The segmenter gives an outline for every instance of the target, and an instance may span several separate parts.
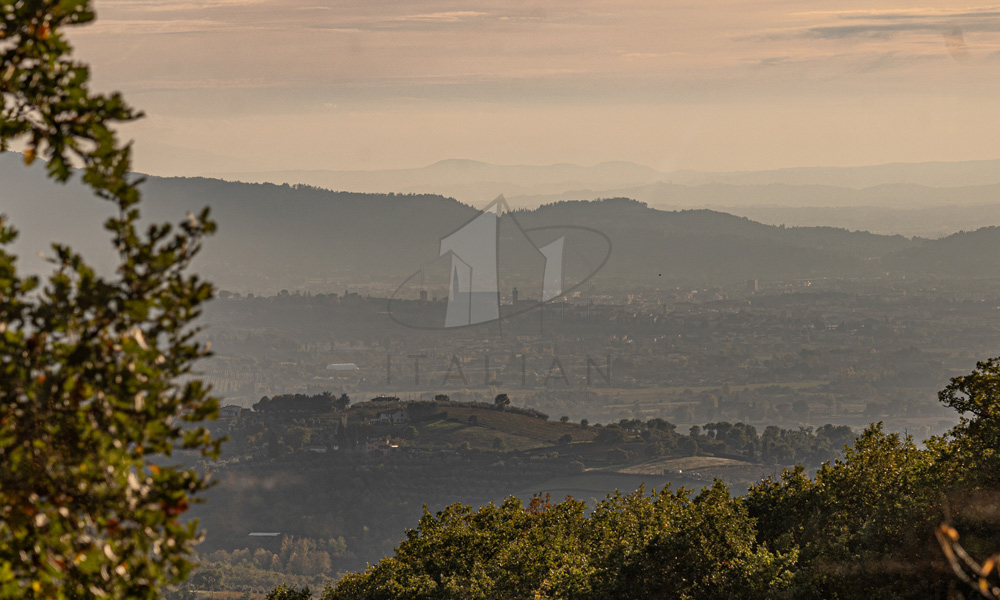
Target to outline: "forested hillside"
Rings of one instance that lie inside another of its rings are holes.
[[[224,289],[272,293],[284,288],[377,285],[387,294],[403,279],[439,255],[439,241],[478,213],[473,207],[439,196],[336,192],[301,186],[235,183],[210,179],[149,177],[145,186],[148,199],[144,215],[153,221],[207,204],[222,225],[218,236],[199,259],[198,268]],[[559,202],[532,210],[517,210],[512,215],[524,228],[567,225],[592,227],[608,235],[612,246],[611,259],[593,281],[597,286],[682,282],[733,282],[748,278],[773,279],[874,276],[889,271],[911,275],[995,273],[997,267],[987,258],[1000,252],[1000,238],[989,229],[933,242],[824,227],[795,228],[765,225],[743,218],[709,210],[657,211],[643,203],[620,198],[597,201]],[[19,168],[16,157],[0,159],[0,202],[23,230],[25,240],[36,240],[34,247],[22,247],[26,268],[42,268],[44,264],[34,255],[48,249],[43,240],[71,242],[89,255],[108,258],[111,254],[98,237],[86,238],[80,231],[96,231],[106,215],[94,212],[80,187],[48,188],[40,172]]]
[[[677,486],[699,489],[719,478],[741,493],[757,480],[798,462],[814,467],[836,456],[857,434],[848,427],[828,425],[816,429],[767,427],[764,432],[744,423],[714,422],[682,432],[665,419],[627,419],[607,424],[553,420],[538,411],[508,405],[502,393],[493,403],[452,401],[442,394],[434,401],[405,402],[389,397],[351,404],[347,396],[319,395],[287,395],[263,398],[253,408],[219,422],[215,429],[229,436],[222,461],[201,464],[218,483],[206,504],[194,507],[191,513],[207,528],[208,536],[199,549],[204,562],[190,587],[205,590],[210,582],[220,589],[260,593],[279,582],[320,584],[389,556],[405,532],[419,520],[424,509],[439,511],[456,502],[480,506],[503,503],[512,494],[527,502],[534,494],[571,495],[593,508],[612,490]],[[272,537],[250,537],[253,532],[272,532]]]

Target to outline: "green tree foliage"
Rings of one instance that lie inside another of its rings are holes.
[[[595,439],[599,443],[612,445],[624,442],[627,436],[622,428],[618,424],[613,424],[601,429]]]
[[[1000,396],[1000,358],[992,358],[985,361],[978,362],[974,371],[970,375],[953,378],[948,386],[938,394],[940,401],[950,407],[955,409],[964,416],[969,415],[977,422],[996,424],[1000,421],[1000,404],[997,400]]]
[[[953,378],[948,386],[938,394],[940,401],[958,411],[962,416],[962,421],[952,433],[953,443],[942,449],[954,470],[952,474],[960,473],[965,485],[975,488],[983,485],[993,488],[1000,487],[1000,399],[1000,358],[992,358],[976,364],[976,369],[968,375]]]
[[[119,195],[135,196],[135,192],[122,178],[127,171],[129,154],[120,148],[111,127],[114,123],[134,119],[137,115],[117,93],[109,96],[94,94],[88,90],[89,67],[71,59],[71,48],[63,33],[63,28],[93,21],[94,15],[87,0],[45,1],[26,2],[3,0],[0,4],[0,91],[4,97],[0,116],[0,151],[8,151],[10,142],[15,140],[26,143],[25,162],[30,164],[38,156],[46,156],[49,175],[62,182],[69,179],[71,160],[84,164],[88,183],[99,189],[98,193],[109,198]]]
[[[696,456],[699,451],[699,445],[695,437],[691,436],[692,437],[683,437],[679,439],[678,445],[682,453],[687,456]]]
[[[308,587],[298,589],[284,585],[280,585],[266,595],[266,600],[312,600],[313,597]]]
[[[325,591],[324,600],[411,598],[430,599],[545,598],[581,598],[606,599],[666,597],[675,598],[767,598],[790,584],[789,566],[794,563],[794,554],[776,556],[755,541],[751,521],[743,508],[718,484],[692,499],[686,491],[666,491],[650,496],[641,491],[627,496],[614,495],[598,505],[588,517],[583,503],[570,499],[556,505],[537,497],[526,507],[513,498],[498,506],[491,504],[476,511],[467,506],[453,505],[433,516],[428,512],[393,555],[364,573],[347,575],[335,589]]]
[[[292,449],[297,450],[301,449],[311,441],[311,429],[301,426],[294,426],[286,429],[283,436],[286,442]]]
[[[96,195],[117,207],[117,215],[105,222],[118,255],[117,269],[112,277],[99,277],[83,258],[64,245],[54,244],[53,273],[46,281],[18,274],[15,256],[5,250],[17,232],[0,217],[0,571],[0,598],[158,598],[163,584],[179,582],[188,574],[191,545],[199,538],[195,523],[180,522],[193,495],[207,487],[207,480],[193,470],[157,465],[152,457],[180,448],[215,456],[219,446],[204,429],[189,425],[217,414],[217,404],[199,380],[188,379],[193,361],[207,354],[190,325],[213,288],[186,272],[204,237],[215,229],[206,212],[179,225],[152,225],[143,233],[138,228],[140,193],[130,172],[130,149],[118,143],[112,126],[137,116],[118,95],[102,96],[88,91],[89,68],[72,59],[63,29],[94,19],[88,0],[36,1],[0,0],[0,152],[23,143],[26,164],[43,157],[50,177],[65,183],[76,164]]]
[[[777,548],[801,548],[800,560],[796,575],[796,596],[821,598],[839,594],[849,598],[879,589],[878,597],[925,597],[941,578],[938,572],[929,579],[921,564],[937,557],[929,551],[935,523],[942,516],[932,508],[941,488],[931,476],[932,452],[917,449],[909,438],[903,440],[896,434],[884,434],[880,424],[868,428],[847,451],[843,460],[824,464],[811,481],[801,467],[784,473],[780,481],[767,480],[752,488],[745,501],[751,514],[758,520],[759,538],[770,541]],[[917,595],[900,595],[902,590],[918,590]]]
[[[614,464],[618,464],[626,462],[630,459],[630,455],[627,451],[620,448],[612,448],[608,453],[608,461]]]

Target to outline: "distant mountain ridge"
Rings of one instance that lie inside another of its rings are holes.
[[[541,193],[554,193],[573,188],[588,187],[605,187],[608,182],[629,186],[653,183],[662,179],[663,174],[651,168],[625,162],[609,162],[587,167],[565,163],[541,166],[527,165],[495,165],[483,162],[463,159],[448,159],[421,168],[361,171],[296,170],[255,173],[213,173],[212,176],[235,181],[305,184],[332,190],[383,193],[437,193],[473,203],[491,200],[500,194]]]
[[[539,165],[494,165],[476,160],[443,160],[423,168],[376,171],[283,171],[264,173],[226,173],[219,175],[228,180],[304,184],[335,190],[376,193],[436,193],[481,208],[502,193],[512,207],[532,208],[558,201],[621,197],[633,198],[665,210],[710,208],[776,224],[807,226],[830,225],[883,233],[934,238],[985,225],[1000,225],[1000,160],[875,165],[867,167],[796,168],[754,172],[710,173],[690,171],[664,172],[627,162],[609,162],[587,167],[569,164]]]
[[[209,241],[197,268],[223,288],[266,293],[306,286],[340,292],[344,286],[377,286],[388,290],[424,263],[439,256],[439,240],[462,226],[479,212],[473,207],[435,194],[409,195],[336,192],[301,186],[237,183],[204,178],[149,178],[145,185],[145,217],[179,222],[187,211],[210,205],[221,230]],[[873,275],[889,269],[918,275],[957,273],[967,276],[1000,276],[1000,266],[991,258],[1000,255],[1000,229],[988,229],[931,241],[825,227],[779,227],[711,210],[662,211],[632,199],[617,198],[599,201],[564,201],[514,213],[524,227],[587,226],[607,234],[613,245],[611,258],[592,283],[610,290],[632,285],[662,286],[674,282],[729,282],[754,277],[766,280]],[[46,266],[34,254],[47,250],[48,241],[66,241],[98,262],[111,259],[110,245],[98,232],[109,211],[77,183],[57,187],[45,178],[41,167],[26,169],[17,156],[0,156],[0,212],[8,213],[23,235],[16,248],[23,268],[38,270]],[[971,272],[962,261],[971,254],[983,258]]]
[[[840,167],[800,167],[758,171],[709,173],[694,171],[678,171],[671,174],[674,182],[695,185],[703,183],[727,183],[741,185],[758,185],[780,183],[791,185],[828,185],[861,189],[887,184],[911,184],[932,187],[955,187],[1000,184],[1000,159],[989,160],[959,161],[954,162],[936,161],[909,163],[898,162],[864,166]]]
[[[934,188],[951,188],[1000,185],[1000,159],[958,162],[896,163],[857,167],[807,167],[745,172],[705,172],[686,170],[667,172],[624,161],[600,163],[589,167],[564,163],[538,166],[528,165],[497,165],[473,160],[449,159],[418,168],[363,171],[301,170],[258,172],[221,172],[208,175],[228,180],[255,182],[299,183],[337,190],[388,193],[438,193],[474,203],[492,199],[498,191],[509,196],[555,194],[574,191],[608,196],[610,191],[661,183],[688,186],[717,185],[746,186],[750,185],[827,186],[860,190],[886,185],[910,185]]]
[[[881,207],[903,209],[931,208],[947,204],[954,206],[979,206],[1000,204],[1000,184],[941,188],[909,183],[897,184],[884,184],[858,189],[830,185],[773,183],[759,184],[709,183],[696,185],[657,182],[640,186],[606,190],[573,190],[554,195],[512,196],[509,201],[512,205],[530,207],[555,201],[587,198],[597,194],[601,197],[627,196],[664,208],[699,208],[711,206],[753,207],[838,207]]]
[[[949,188],[935,188],[914,184],[884,184],[868,188],[856,189],[823,185],[795,185],[780,183],[753,185],[738,185],[727,183],[711,183],[693,186],[659,182],[640,186],[598,191],[576,190],[555,194],[524,195],[509,197],[511,206],[531,207],[565,200],[624,196],[644,201],[652,207],[664,210],[706,208],[743,216],[766,223],[805,226],[827,225],[883,233],[936,238],[962,230],[1000,224],[1000,188],[998,184]]]

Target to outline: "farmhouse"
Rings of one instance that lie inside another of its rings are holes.
[[[399,409],[392,411],[380,411],[377,416],[373,421],[375,424],[398,425],[408,423],[410,422],[408,411],[404,409]]]

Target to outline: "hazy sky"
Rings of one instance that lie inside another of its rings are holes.
[[[623,159],[662,169],[738,170],[811,165],[854,165],[901,161],[1000,158],[1000,7],[941,2],[933,6],[883,0],[829,3],[816,1],[615,1],[484,2],[257,0],[97,0],[98,21],[72,33],[80,56],[93,64],[96,89],[120,89],[148,117],[125,132],[136,139],[138,169],[160,175],[287,169],[371,169],[422,166],[444,158],[467,158],[507,164],[591,163]]]

